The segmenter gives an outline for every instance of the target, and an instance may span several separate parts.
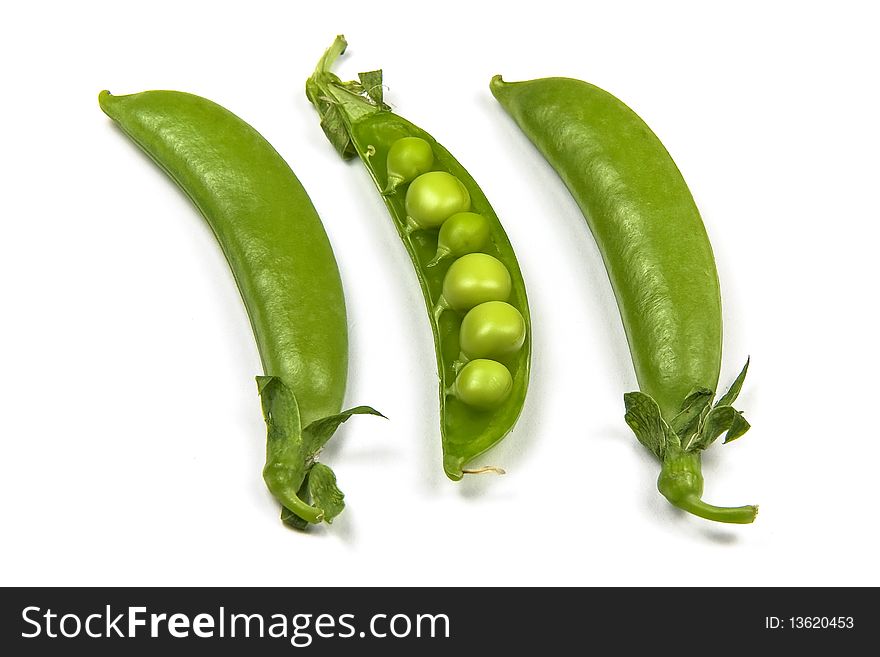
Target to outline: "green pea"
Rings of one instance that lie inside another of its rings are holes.
[[[494,360],[482,359],[476,359],[465,365],[458,374],[453,387],[453,393],[459,400],[468,405],[479,409],[490,410],[498,407],[506,400],[512,391],[513,383],[510,371],[502,364]]]
[[[482,250],[490,240],[490,226],[488,220],[482,215],[471,212],[460,212],[449,217],[442,225],[439,232],[437,252],[434,257],[426,266],[432,266],[449,256],[458,257]]]
[[[415,227],[423,229],[438,228],[450,215],[470,210],[470,196],[464,185],[453,175],[439,170],[419,175],[410,185],[407,191],[405,202],[408,219]]]
[[[511,293],[512,284],[510,275],[504,264],[492,256],[481,253],[472,253],[461,257],[451,265],[443,281],[441,305],[461,311],[466,311],[480,304],[490,301],[506,301]]]
[[[386,163],[387,179],[387,185],[382,194],[387,195],[392,194],[400,184],[407,183],[413,180],[420,175],[430,171],[434,162],[434,156],[430,144],[425,140],[418,137],[403,137],[394,142],[389,149]]]
[[[501,358],[517,352],[524,343],[526,335],[525,321],[519,311],[510,304],[499,301],[490,301],[476,306],[465,315],[460,328],[460,346],[463,354],[469,359],[484,358]]]

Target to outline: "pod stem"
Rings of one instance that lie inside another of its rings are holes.
[[[432,267],[437,265],[443,260],[451,255],[451,251],[448,247],[442,246],[438,246],[435,256],[427,264],[426,262],[426,267]]]
[[[381,191],[382,196],[391,196],[395,194],[402,183],[405,182],[404,178],[397,176],[389,175],[388,178],[386,187]]]
[[[699,452],[685,451],[678,448],[670,448],[664,457],[658,481],[658,489],[671,504],[698,517],[718,522],[738,524],[748,524],[754,521],[759,507],[751,505],[735,507],[721,507],[708,504],[702,500],[703,486],[703,479],[701,471],[701,457]]]
[[[278,490],[276,489],[271,491],[276,499],[285,507],[296,514],[300,518],[312,524],[320,524],[324,519],[324,511],[308,504],[301,499],[297,495],[284,490]]]
[[[711,505],[698,498],[688,498],[672,503],[677,507],[699,517],[709,520],[732,524],[749,524],[755,521],[758,511],[758,505],[748,505],[736,507],[722,507]]]
[[[422,229],[418,224],[411,216],[407,215],[404,226],[404,232],[407,237],[409,237],[415,232]]]
[[[315,70],[306,83],[306,95],[321,116],[321,125],[327,138],[342,157],[348,159],[359,155],[352,139],[352,125],[362,119],[388,107],[382,100],[381,75],[379,71],[361,75],[359,81],[344,82],[331,70],[334,63],[345,51],[347,43],[343,36],[339,35],[319,60]]]
[[[345,51],[348,45],[344,35],[337,35],[333,42],[320,58],[316,66],[315,73],[326,73],[331,71],[333,65],[336,61]]]
[[[450,308],[450,306],[445,297],[441,295],[433,309],[433,316],[435,323],[439,325],[440,317],[444,311]]]

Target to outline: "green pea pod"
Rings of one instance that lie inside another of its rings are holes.
[[[719,508],[703,503],[699,452],[725,431],[737,438],[749,425],[731,406],[730,392],[713,409],[711,403],[718,381],[721,360],[722,326],[720,289],[712,249],[694,199],[674,162],[654,132],[629,108],[609,93],[579,80],[556,77],[508,84],[497,75],[491,82],[492,93],[561,176],[580,207],[603,256],[624,325],[641,392],[626,395],[627,420],[640,440],[663,461],[658,487],[671,503],[702,517],[725,522],[752,523],[758,507]],[[742,384],[745,369],[732,388],[734,399]]]
[[[440,407],[444,470],[449,478],[459,481],[464,473],[501,470],[496,468],[467,469],[468,463],[500,441],[512,429],[524,405],[529,376],[531,331],[526,292],[520,268],[505,231],[482,191],[461,164],[428,133],[389,110],[383,100],[381,71],[360,74],[360,81],[344,82],[330,70],[347,45],[340,35],[325,53],[306,86],[307,96],[318,111],[325,134],[343,158],[360,157],[381,193],[418,276],[431,320],[440,379]],[[464,316],[468,310],[490,300],[513,306],[514,312],[482,310],[471,342],[488,353],[465,353],[460,338]]]
[[[268,433],[265,480],[270,491],[286,509],[281,516],[292,526],[328,521],[341,510],[341,494],[323,465],[318,474],[324,485],[308,486],[318,452],[339,423],[354,413],[378,413],[365,407],[340,413],[346,385],[348,350],[346,315],[342,286],[333,251],[318,215],[303,187],[285,161],[256,130],[232,113],[207,99],[176,91],[152,91],[117,97],[104,90],[99,96],[100,108],[180,186],[202,213],[217,238],[231,268],[251,321],[266,377],[257,377]],[[301,490],[311,493],[312,505],[299,494]]]

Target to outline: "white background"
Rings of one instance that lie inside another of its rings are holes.
[[[740,2],[718,10],[716,3],[458,2],[210,2],[152,1],[148,3],[19,3],[4,10],[0,54],[3,63],[0,219],[0,373],[0,584],[216,585],[879,584],[877,523],[880,434],[876,418],[878,218],[878,44],[870,3]],[[724,527],[679,514],[655,492],[658,467],[623,423],[622,394],[637,387],[620,321],[600,258],[576,206],[560,181],[493,99],[486,85],[500,71],[508,81],[559,74],[586,79],[614,93],[638,111],[667,145],[693,191],[715,248],[724,297],[725,340],[722,385],[727,386],[750,353],[753,366],[740,401],[754,429],[737,443],[714,447],[705,457],[706,499],[719,504],[761,503],[754,526]],[[118,95],[156,88],[182,89],[214,99],[254,125],[292,165],[319,210],[339,260],[347,295],[352,346],[348,404],[372,404],[392,419],[355,418],[343,427],[324,454],[346,494],[347,509],[334,525],[299,534],[285,529],[261,479],[265,434],[253,378],[261,369],[248,322],[226,263],[204,222],[182,193],[99,112],[96,94],[105,87]],[[517,250],[527,282],[534,325],[533,376],[527,403],[516,430],[484,459],[510,473],[450,483],[441,472],[433,345],[416,278],[378,195],[360,164],[341,161],[324,138],[302,88],[318,57],[340,31],[352,44],[339,69],[347,80],[361,70],[384,68],[388,99],[399,113],[431,132],[463,162],[490,198]]]

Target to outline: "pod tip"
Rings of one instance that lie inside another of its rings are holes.
[[[112,96],[109,90],[106,89],[99,92],[98,96],[98,100],[99,106],[103,109],[105,109],[106,104]]]
[[[443,461],[443,465],[444,471],[448,478],[454,481],[458,481],[462,479],[464,473],[462,472],[463,460],[459,457],[453,456],[448,454],[444,454]]]
[[[502,79],[502,75],[498,74],[493,76],[490,82],[489,86],[492,93],[497,97],[500,92],[510,85]]]

